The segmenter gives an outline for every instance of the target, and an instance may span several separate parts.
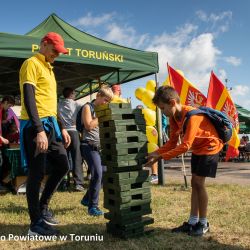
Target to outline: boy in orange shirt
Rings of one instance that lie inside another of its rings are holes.
[[[191,184],[192,188],[191,201],[191,208],[189,220],[179,227],[172,229],[172,232],[184,232],[194,236],[201,236],[209,231],[209,224],[207,220],[207,213],[208,195],[205,186],[205,181],[206,177],[210,177],[215,178],[216,174],[219,157],[219,153],[223,146],[222,142],[219,138],[217,131],[209,119],[203,114],[192,115],[186,125],[186,129],[184,135],[182,132],[183,123],[184,123],[187,112],[195,109],[194,107],[182,105],[178,94],[173,87],[163,86],[156,91],[153,101],[169,119],[170,123],[170,137],[168,142],[156,151],[148,155],[149,162],[145,165],[150,166],[160,159],[168,160],[184,153],[189,150],[192,150],[191,166],[192,174]],[[179,136],[181,136],[181,144],[177,145]]]

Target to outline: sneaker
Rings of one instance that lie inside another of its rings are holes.
[[[192,228],[192,225],[187,222],[184,222],[181,226],[174,228],[171,230],[173,234],[174,233],[187,233],[191,232]]]
[[[81,203],[82,205],[87,207],[89,204],[89,200],[85,198],[84,197],[81,201]]]
[[[201,236],[207,233],[208,231],[209,233],[209,224],[207,221],[207,225],[200,224],[202,223],[200,222],[196,223],[193,227],[192,225],[192,229],[189,233],[189,235],[194,236]]]
[[[79,191],[80,192],[84,191],[84,187],[81,185],[77,184],[75,187],[75,191]]]
[[[59,224],[59,223],[54,217],[52,213],[52,212],[47,209],[43,209],[41,213],[42,218],[43,220],[46,224],[54,226]]]
[[[43,220],[44,219],[40,219],[39,221],[30,226],[29,230],[28,231],[28,235],[33,235],[31,236],[38,235],[57,235],[61,232],[59,230],[55,229],[49,225],[46,224]]]
[[[153,184],[158,184],[158,175],[156,175],[152,174],[150,177],[150,182]]]
[[[100,216],[104,214],[98,207],[92,207],[88,209],[88,214],[92,216]]]

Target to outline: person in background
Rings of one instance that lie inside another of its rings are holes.
[[[8,139],[9,143],[13,143],[18,144],[20,139],[20,134],[17,126],[14,120],[10,123],[10,125],[9,126],[7,136],[6,134],[6,139]]]
[[[72,162],[72,171],[74,184],[75,188],[75,191],[82,191],[84,190],[83,185],[83,176],[82,159],[80,149],[80,144],[79,133],[76,129],[76,118],[77,114],[81,107],[81,105],[77,103],[74,99],[75,99],[75,93],[73,89],[68,87],[67,87],[63,89],[63,95],[65,99],[59,101],[59,111],[61,118],[64,123],[66,129],[71,138],[71,143],[67,149],[68,158],[70,158],[71,156]]]
[[[169,86],[163,86],[158,88],[153,99],[153,101],[169,119],[170,123],[170,137],[168,142],[157,150],[149,154],[146,166],[151,165],[161,159],[169,160],[188,151],[190,149],[192,149],[191,167],[192,175],[191,183],[192,187],[191,202],[191,208],[189,220],[171,231],[175,233],[184,232],[194,236],[201,236],[205,234],[209,231],[209,225],[207,218],[208,195],[205,186],[205,181],[206,177],[210,177],[215,178],[216,174],[220,151],[223,147],[223,143],[219,137],[215,127],[206,115],[200,114],[191,116],[187,123],[185,133],[182,128],[187,114],[186,113],[196,108],[190,106],[182,105],[180,102],[180,98],[175,89]],[[181,143],[177,145],[179,134],[181,137]]]
[[[95,114],[94,109],[97,106],[109,103],[113,97],[113,93],[111,89],[107,86],[102,86],[98,92],[95,100],[90,103],[85,104],[82,110],[82,122],[84,126],[83,128],[81,144],[81,152],[83,157],[86,161],[89,169],[91,173],[91,177],[88,190],[82,199],[81,204],[88,207],[88,211],[89,215],[94,216],[99,216],[104,214],[98,207],[99,198],[99,194],[101,187],[102,175],[103,171],[103,167],[101,163],[100,151],[100,147],[99,128],[98,119]]]
[[[0,193],[2,193],[8,191],[8,190],[2,183],[2,178],[3,178],[2,174],[4,160],[3,159],[2,149],[4,145],[8,145],[9,144],[9,140],[2,135],[2,125],[7,123],[7,110],[15,104],[14,98],[13,98],[10,96],[4,96],[1,101],[0,106]]]
[[[58,119],[57,112],[57,85],[53,71],[53,67],[51,65],[60,53],[67,54],[68,50],[64,46],[64,40],[59,34],[52,32],[48,32],[41,40],[39,52],[23,62],[19,75],[19,81],[21,96],[20,142],[22,167],[28,167],[28,175],[26,189],[26,194],[30,219],[31,221],[28,235],[57,235],[60,231],[51,226],[59,224],[48,207],[52,196],[63,178],[69,170],[69,166],[66,149],[70,143],[70,137],[63,125]],[[47,162],[52,163],[49,175],[42,193],[39,199],[39,193],[42,181],[44,177]]]
[[[111,89],[112,89],[114,96],[111,102],[114,103],[128,103],[128,100],[121,97],[121,89],[120,85],[116,84],[114,85],[112,85]]]

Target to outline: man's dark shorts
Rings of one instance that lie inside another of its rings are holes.
[[[219,159],[219,152],[218,154],[212,155],[198,155],[192,154],[191,163],[191,168],[192,174],[196,174],[197,176],[210,177],[215,178]]]

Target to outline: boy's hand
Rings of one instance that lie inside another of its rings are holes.
[[[147,155],[149,156],[147,156],[148,162],[143,166],[146,167],[150,167],[156,162],[161,159],[161,157],[157,152],[153,152]]]

